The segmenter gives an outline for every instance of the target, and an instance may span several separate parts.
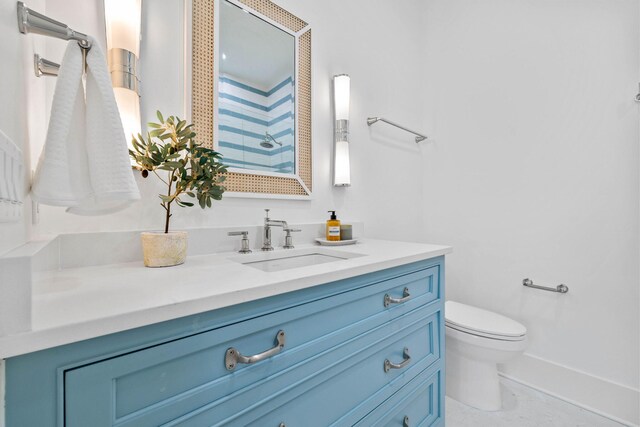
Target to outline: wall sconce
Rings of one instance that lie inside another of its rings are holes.
[[[141,20],[141,0],[104,0],[108,58],[108,63],[115,96],[128,144],[130,147],[132,135],[136,135],[141,132],[139,89],[139,80],[137,74],[137,64],[140,48]]]
[[[349,110],[350,94],[350,77],[344,73],[333,77],[334,101],[335,124],[334,149],[334,186],[351,186],[350,175],[349,144],[348,139]]]

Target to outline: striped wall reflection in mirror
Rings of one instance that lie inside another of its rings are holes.
[[[295,36],[251,12],[235,1],[224,0],[220,2],[220,27],[219,72],[217,77],[218,95],[217,150],[223,154],[223,162],[233,169],[240,171],[255,171],[291,175],[296,173],[295,108],[295,48]]]
[[[219,76],[218,131],[218,149],[224,156],[223,163],[235,168],[291,174],[295,172],[295,148],[294,93],[293,78],[289,76],[274,86],[266,90],[254,86],[249,82],[244,82],[239,78],[226,74]]]

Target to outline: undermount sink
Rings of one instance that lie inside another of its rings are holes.
[[[340,261],[365,256],[361,254],[329,249],[311,247],[313,248],[291,249],[284,249],[265,252],[259,252],[229,257],[228,259],[266,272],[272,272],[327,263]]]

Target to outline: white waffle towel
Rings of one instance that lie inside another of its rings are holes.
[[[83,71],[82,51],[76,41],[69,42],[60,69],[55,90],[46,142],[38,164],[32,190],[34,200],[43,204],[68,207],[68,212],[80,215],[101,215],[121,210],[140,197],[130,163],[126,140],[114,96],[104,54],[96,41],[92,39],[92,47],[87,54],[86,99],[82,81]]]
[[[22,184],[24,177],[22,152],[12,140],[0,130],[0,222],[19,221],[22,211],[23,197]]]

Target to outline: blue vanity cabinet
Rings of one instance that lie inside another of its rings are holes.
[[[394,425],[399,416],[401,426],[405,416],[416,421],[408,425],[438,425],[443,422],[444,349],[443,284],[444,259],[440,257],[344,280],[69,345],[7,360],[7,426],[177,426],[311,426]],[[257,363],[245,364],[226,357],[230,348],[246,357],[270,350],[272,354]]]

